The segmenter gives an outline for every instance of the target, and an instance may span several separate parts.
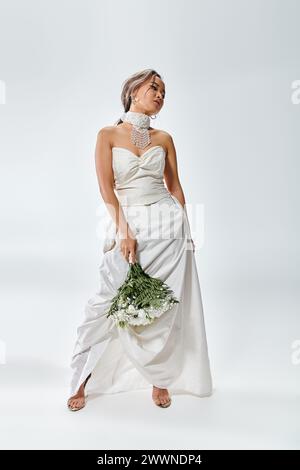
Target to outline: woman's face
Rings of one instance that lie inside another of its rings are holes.
[[[144,113],[148,115],[157,114],[161,109],[164,103],[165,93],[165,89],[164,84],[162,80],[156,76],[152,76],[149,80],[142,85],[133,95],[136,98],[137,102],[132,104],[130,108],[131,111],[140,112]]]

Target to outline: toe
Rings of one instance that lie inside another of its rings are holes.
[[[159,389],[155,387],[153,387],[152,398],[156,405],[168,406],[168,405],[170,402],[170,397],[167,389]]]
[[[79,409],[83,408],[85,404],[85,397],[83,396],[72,396],[74,397],[70,397],[67,403],[69,408],[72,410]]]

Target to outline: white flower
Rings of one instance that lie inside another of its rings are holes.
[[[135,313],[136,311],[135,307],[131,304],[132,305],[129,305],[128,309],[127,307],[127,312],[130,313]]]

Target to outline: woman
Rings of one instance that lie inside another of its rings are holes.
[[[107,230],[100,267],[100,286],[98,291],[86,304],[84,321],[79,327],[71,365],[74,370],[71,385],[71,396],[68,401],[69,410],[76,411],[85,406],[85,385],[96,392],[109,393],[152,387],[152,398],[155,404],[165,408],[171,404],[169,391],[194,394],[201,397],[212,395],[212,384],[200,288],[184,195],[179,179],[177,168],[176,152],[171,135],[167,132],[150,127],[150,115],[157,115],[164,105],[165,95],[165,84],[156,70],[146,69],[131,76],[124,83],[122,92],[123,116],[115,125],[102,128],[98,133],[95,154],[96,170],[101,195],[109,212],[110,228],[114,229],[112,237]],[[118,328],[112,319],[105,314],[118,288],[126,278],[129,262],[139,262],[145,272],[164,281],[173,290],[179,302],[149,325],[124,328]]]

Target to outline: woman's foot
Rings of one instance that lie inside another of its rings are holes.
[[[84,390],[86,385],[88,381],[91,376],[91,374],[89,374],[89,375],[85,381],[83,382],[78,391],[74,396],[70,397],[67,403],[68,407],[71,411],[77,411],[81,409],[85,406],[85,395]]]
[[[69,398],[68,403],[68,408],[72,411],[77,411],[81,409],[85,406],[85,397],[84,392],[83,392],[79,389],[78,393],[75,395]]]
[[[165,388],[160,388],[153,385],[152,398],[155,404],[158,406],[165,408],[171,405],[171,399],[169,395],[168,390]]]

